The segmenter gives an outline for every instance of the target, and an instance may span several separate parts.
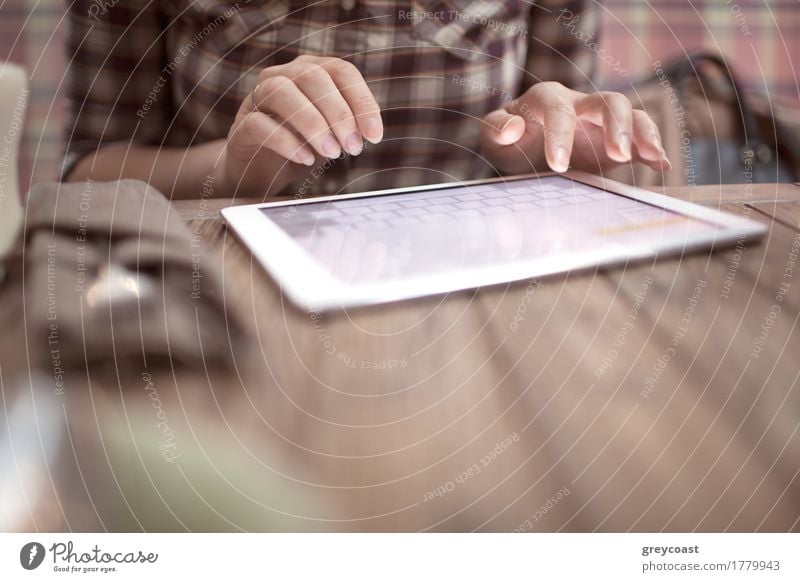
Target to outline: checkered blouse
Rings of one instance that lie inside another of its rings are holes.
[[[533,3],[522,0],[349,0],[305,2],[290,0],[76,0],[69,6],[69,88],[71,119],[67,132],[67,167],[85,153],[111,143],[128,142],[151,145],[190,146],[226,136],[239,105],[255,85],[258,72],[265,67],[286,63],[303,54],[340,57],[355,64],[365,77],[381,108],[385,129],[383,142],[368,146],[360,156],[338,159],[306,192],[313,193],[349,192],[491,176],[492,168],[479,152],[479,119],[535,82],[552,79],[576,88],[587,86],[595,65],[593,37],[598,21],[595,0],[543,0]]]

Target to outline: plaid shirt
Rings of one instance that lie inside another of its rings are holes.
[[[332,161],[304,191],[315,194],[359,191],[485,177],[493,171],[478,149],[480,119],[540,80],[556,80],[574,88],[586,88],[594,70],[596,45],[590,43],[598,24],[596,2],[583,0],[543,0],[531,4],[523,0],[349,0],[306,2],[293,0],[179,0],[75,0],[69,6],[69,89],[71,121],[67,131],[67,169],[83,154],[115,142],[184,147],[226,137],[241,101],[253,90],[260,69],[286,63],[303,54],[339,57],[353,63],[361,71],[381,108],[385,129],[382,143],[368,146],[361,155]]]

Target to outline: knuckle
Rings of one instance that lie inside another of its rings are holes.
[[[282,68],[282,75],[290,79],[294,80],[303,75],[307,67],[308,66],[298,63],[291,63]]]
[[[311,62],[299,64],[292,69],[293,78],[298,79],[304,77],[310,77],[316,79],[318,79],[320,75],[325,75],[326,73],[325,69],[317,63]]]
[[[552,105],[551,109],[551,113],[555,114],[559,116],[567,118],[571,120],[577,120],[577,114],[573,106],[563,101],[558,101]]]
[[[546,81],[535,84],[530,90],[531,94],[540,99],[550,99],[563,96],[567,90],[565,86],[558,82],[552,81]]]
[[[545,90],[551,91],[560,91],[566,88],[562,83],[554,81],[543,81],[545,82],[538,83],[537,86]]]
[[[258,82],[262,83],[275,74],[274,67],[268,67],[261,69],[257,77]]]
[[[601,94],[601,95],[605,104],[610,107],[624,107],[631,108],[631,104],[627,97],[621,93],[612,91],[608,91]]]
[[[536,100],[540,99],[544,95],[550,92],[545,88],[543,83],[538,83],[529,89],[526,95]]]
[[[311,74],[318,75],[327,75],[327,71],[323,66],[318,63],[314,62],[310,62],[305,65],[306,71]]]
[[[540,103],[547,103],[556,100],[565,100],[564,98],[566,89],[561,83],[550,81],[546,81],[544,82],[539,82],[531,87],[525,95],[530,98],[535,102]]]
[[[351,63],[342,59],[334,58],[327,62],[327,69],[335,73],[344,74],[350,74],[354,72],[358,72],[357,68]]]
[[[327,125],[318,113],[310,107],[303,107],[297,111],[294,117],[300,129],[307,131],[315,135],[324,131],[327,130]]]
[[[335,118],[337,122],[343,124],[352,122],[353,118],[351,112],[345,109],[341,109],[336,113]]]
[[[293,83],[291,79],[283,75],[276,75],[267,78],[262,82],[261,86],[270,93],[278,93],[286,91]]]
[[[357,97],[356,101],[359,107],[363,109],[372,110],[377,110],[377,105],[372,94],[368,91],[367,91]]]

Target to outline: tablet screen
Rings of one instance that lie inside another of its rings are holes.
[[[666,243],[684,241],[691,237],[716,230],[717,225],[615,194],[560,176],[546,176],[471,186],[459,186],[425,191],[262,208],[262,212],[300,245],[337,279],[347,284],[381,283],[397,279],[445,273],[449,270],[493,266],[584,251],[647,246],[656,249]]]

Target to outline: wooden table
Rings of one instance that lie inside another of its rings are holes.
[[[294,308],[249,254],[227,231],[217,212],[231,201],[183,201],[172,205],[218,256],[229,308],[250,322],[248,348],[236,352],[236,370],[165,370],[148,378],[118,374],[93,381],[89,370],[83,390],[72,390],[64,408],[70,443],[28,526],[39,529],[206,529],[500,531],[800,531],[800,291],[800,267],[791,262],[800,245],[800,187],[792,184],[669,189],[667,194],[751,217],[771,227],[763,242],[708,253],[321,316]],[[163,434],[155,432],[151,382],[157,390],[159,407],[169,421],[177,459],[165,462]]]

